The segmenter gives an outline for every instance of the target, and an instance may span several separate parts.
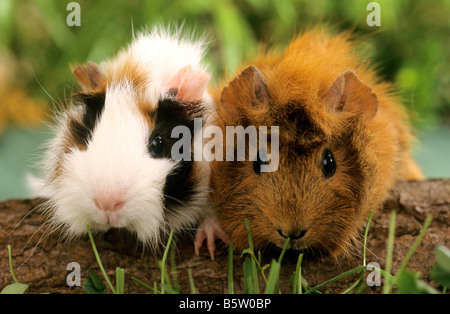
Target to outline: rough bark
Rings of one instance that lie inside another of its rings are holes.
[[[16,276],[20,282],[30,285],[27,293],[83,293],[82,287],[69,287],[66,282],[66,277],[71,272],[66,269],[69,262],[77,262],[81,267],[81,277],[83,281],[88,275],[88,269],[94,269],[101,276],[90,242],[87,237],[68,242],[63,240],[57,231],[51,233],[41,213],[32,210],[40,201],[36,200],[12,200],[0,203],[0,289],[13,282],[9,269],[7,243],[12,246],[12,260]],[[397,211],[393,263],[393,273],[395,273],[418,234],[428,214],[433,215],[433,219],[424,239],[408,264],[409,269],[421,272],[421,279],[436,287],[429,276],[431,268],[435,262],[434,249],[438,243],[450,248],[450,180],[430,180],[421,182],[400,182],[385,203],[384,208],[375,212],[369,232],[367,262],[375,262],[385,268],[386,248],[391,210]],[[123,232],[114,231],[94,237],[103,264],[114,285],[116,267],[125,268],[125,293],[147,293],[150,292],[131,279],[132,276],[152,285],[155,280],[159,282],[160,274],[158,262],[163,255],[144,251],[135,242],[132,237],[124,236]],[[176,277],[182,293],[190,293],[187,269],[191,269],[196,287],[200,293],[227,293],[227,248],[219,243],[218,252],[213,262],[204,248],[199,257],[194,254],[192,239],[188,238],[177,240],[177,249],[175,253]],[[328,257],[316,258],[305,257],[302,264],[302,273],[310,286],[314,286],[355,267],[362,264],[361,253],[357,253],[353,257],[336,261]],[[288,252],[285,256],[282,264],[280,285],[282,293],[289,293],[292,286],[289,281],[289,277],[295,269],[298,253]],[[243,273],[242,266],[243,258],[234,254],[234,284],[236,293],[243,293]],[[356,276],[350,276],[324,288],[322,292],[338,293],[343,291],[355,281]],[[271,259],[279,257],[273,252],[266,252],[263,256],[263,263],[269,263]],[[365,288],[364,293],[379,293],[382,288]],[[362,252],[362,248],[357,248],[356,252]],[[365,272],[364,281],[369,272]]]

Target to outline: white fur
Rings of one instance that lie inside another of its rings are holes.
[[[148,34],[139,34],[131,46],[133,53],[133,57],[145,68],[152,69],[149,73],[149,79],[152,84],[152,88],[148,90],[148,99],[155,103],[157,101],[161,91],[164,91],[166,83],[182,68],[187,65],[191,65],[195,69],[207,70],[201,63],[204,53],[204,43],[200,41],[193,43],[187,40],[173,40],[173,37],[168,36],[166,31],[160,29],[156,29]]]
[[[67,131],[67,111],[59,116],[55,130],[56,136],[51,140],[43,162],[39,167],[42,173],[40,180],[30,179],[30,184],[36,195],[48,198],[48,210],[52,223],[65,229],[70,236],[85,234],[87,223],[95,230],[104,231],[111,227],[111,223],[116,227],[126,228],[136,233],[138,237],[144,244],[155,245],[159,240],[159,235],[171,229],[175,231],[192,227],[201,217],[208,206],[208,192],[209,168],[207,163],[198,163],[197,171],[202,178],[201,185],[192,201],[179,216],[168,215],[164,214],[163,190],[166,177],[176,166],[176,162],[168,159],[157,159],[150,156],[147,151],[147,142],[150,132],[137,106],[131,85],[123,81],[119,85],[107,87],[104,111],[97,123],[86,151],[75,148],[68,154],[63,154],[63,145]],[[110,71],[120,62],[134,62],[147,71],[149,83],[144,90],[149,103],[156,104],[161,95],[167,92],[166,83],[182,68],[190,64],[194,69],[207,70],[201,62],[204,52],[204,45],[201,41],[195,42],[179,38],[179,34],[171,35],[166,31],[157,28],[150,32],[138,35],[128,48],[134,60],[125,60],[121,54],[116,58],[101,65]],[[104,213],[95,207],[94,199],[100,195],[107,197],[119,197],[126,202],[121,211]],[[62,163],[63,172],[53,179],[52,175],[58,164]],[[82,112],[77,107],[69,109],[71,115],[81,116]],[[204,98],[208,105],[211,101],[210,96],[206,92]]]

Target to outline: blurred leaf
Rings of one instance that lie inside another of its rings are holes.
[[[3,45],[9,44],[9,35],[12,24],[13,18],[11,0],[2,0],[4,1],[0,1],[0,47],[1,49]]]
[[[432,279],[438,283],[443,286],[450,287],[450,250],[445,247],[441,245],[438,245],[435,250],[436,264],[432,267],[430,275]]]
[[[442,245],[438,245],[435,249],[436,262],[442,269],[443,270],[450,274],[450,250]]]
[[[17,283],[19,282],[6,286],[0,293],[1,294],[24,294],[24,293],[29,286],[27,284]]]
[[[398,290],[398,294],[436,294],[439,292],[418,278],[420,274],[411,271],[406,268],[397,275],[397,279],[396,283]]]
[[[431,270],[431,271],[430,275],[433,280],[441,285],[446,287],[450,287],[450,273],[448,272],[439,265],[434,265]]]
[[[83,281],[83,289],[86,294],[105,294],[106,292],[106,286],[103,282],[98,276],[92,269],[89,269],[89,277]]]

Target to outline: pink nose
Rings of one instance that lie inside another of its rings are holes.
[[[121,209],[124,205],[125,203],[123,200],[112,197],[100,198],[99,196],[98,198],[94,198],[94,202],[96,207],[100,210],[107,211],[117,211]]]

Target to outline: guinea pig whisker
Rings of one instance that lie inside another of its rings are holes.
[[[42,90],[47,96],[51,101],[53,103],[58,103],[54,97],[47,91],[39,80],[34,71],[33,69],[33,74],[36,81],[39,86]]]
[[[38,206],[34,207],[20,219],[20,220],[0,241],[1,243],[4,240],[13,233],[24,220],[36,211],[37,211],[37,207]]]
[[[41,242],[43,238],[47,238],[50,234],[54,232],[54,230],[53,230],[49,232],[47,231],[50,229],[50,225],[43,224],[34,232],[25,245],[23,249],[25,250],[31,240],[38,231],[45,226],[47,227],[46,229],[34,246],[34,247],[29,255],[26,259],[26,260],[21,263],[17,268],[18,269],[20,268],[29,261],[29,260],[34,254],[34,253],[38,247]]]
[[[179,203],[180,205],[184,206],[188,206],[188,204],[187,203],[180,200],[174,197],[170,196],[166,194],[163,194],[163,197],[166,198],[167,198]]]

